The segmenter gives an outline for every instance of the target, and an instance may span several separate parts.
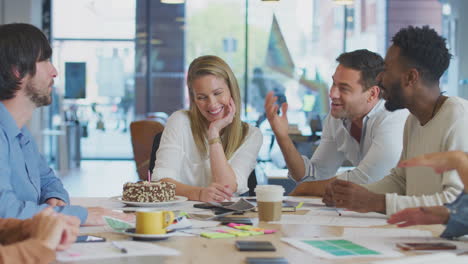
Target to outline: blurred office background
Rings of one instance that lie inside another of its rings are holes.
[[[259,169],[263,172],[268,169],[274,174],[284,167],[284,161],[263,114],[263,96],[270,90],[290,105],[291,136],[303,154],[311,155],[320,138],[320,122],[329,110],[328,90],[336,64],[335,59],[341,52],[367,48],[384,56],[394,34],[402,27],[409,25],[429,25],[446,37],[453,57],[449,70],[443,77],[441,85],[448,95],[468,98],[468,48],[462,44],[468,42],[468,17],[463,16],[464,11],[468,11],[468,1],[458,0],[184,0],[0,0],[0,23],[22,22],[31,23],[43,29],[49,38],[54,51],[52,60],[59,73],[55,83],[53,104],[36,112],[30,127],[46,157],[57,171],[79,170],[87,161],[105,161],[101,164],[113,164],[117,161],[127,162],[131,172],[135,170],[129,124],[134,121],[148,119],[164,122],[167,116],[178,109],[189,107],[185,78],[189,63],[198,56],[209,54],[220,56],[231,66],[239,82],[243,99],[242,116],[244,121],[259,126],[264,134],[264,144],[259,156]]]

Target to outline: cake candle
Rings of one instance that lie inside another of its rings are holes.
[[[148,177],[147,178],[148,182],[151,182],[151,173],[149,169],[148,172]]]

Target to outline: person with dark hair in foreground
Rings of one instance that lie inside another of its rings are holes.
[[[0,26],[0,160],[0,217],[7,218],[29,218],[45,208],[51,206],[58,212],[78,217],[84,225],[104,225],[102,215],[109,215],[130,220],[135,216],[115,212],[102,208],[94,207],[86,208],[70,205],[68,192],[64,189],[62,183],[40,153],[32,136],[26,126],[36,108],[50,104],[52,99],[51,95],[54,79],[57,75],[57,71],[50,61],[52,50],[44,34],[34,26],[27,24],[6,24]]]
[[[399,163],[399,167],[406,168],[420,166],[433,168],[435,172],[440,173],[452,170],[456,170],[464,185],[464,190],[454,202],[442,206],[411,208],[405,209],[392,215],[387,222],[391,224],[398,224],[399,227],[403,227],[415,225],[445,224],[447,229],[440,235],[445,238],[452,238],[462,236],[468,234],[468,154],[460,151],[450,151],[446,152],[432,153],[416,157]]]
[[[20,263],[24,264],[33,263],[51,263],[55,258],[55,251],[67,250],[76,239],[79,232],[80,221],[77,217],[68,216],[54,212],[51,208],[47,208],[30,219],[25,220],[11,219],[0,219],[0,253],[0,264],[7,263]]]
[[[428,153],[468,149],[468,139],[465,134],[468,129],[468,101],[461,98],[443,96],[440,91],[439,80],[448,66],[451,55],[445,45],[445,39],[440,36],[432,29],[426,26],[421,28],[410,26],[399,31],[393,38],[393,44],[389,49],[385,58],[385,70],[379,75],[378,79],[383,90],[386,101],[385,106],[390,111],[407,108],[411,113],[406,122],[403,137],[403,149],[401,155],[402,160]],[[390,215],[402,209],[423,206],[435,206],[454,201],[463,189],[463,185],[457,174],[453,172],[437,173],[424,168],[397,168],[392,169],[391,173],[378,182],[361,186],[347,181],[337,180],[328,186],[323,200],[327,205],[345,208],[360,212],[378,212]]]
[[[338,65],[333,76],[333,84],[330,89],[331,109],[330,113],[324,121],[324,126],[320,144],[311,159],[299,154],[288,134],[287,103],[281,103],[282,113],[281,117],[277,111],[279,107],[272,93],[268,94],[265,103],[265,110],[270,123],[286,161],[289,172],[289,177],[300,185],[289,195],[323,195],[326,184],[336,179],[343,179],[358,183],[370,183],[381,179],[397,161],[402,148],[402,135],[404,123],[407,116],[407,111],[388,112],[384,107],[385,101],[381,99],[382,93],[376,82],[376,77],[383,69],[383,60],[381,56],[367,50],[357,50],[352,52],[341,54],[337,59]],[[335,176],[338,169],[345,160],[349,160],[355,168]]]

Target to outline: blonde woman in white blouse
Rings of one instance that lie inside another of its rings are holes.
[[[258,128],[249,125],[240,120],[241,101],[239,87],[236,79],[231,69],[221,58],[214,56],[203,56],[194,60],[191,64],[188,71],[187,84],[189,90],[190,104],[189,110],[179,110],[170,116],[165,127],[157,154],[154,173],[155,179],[176,184],[176,195],[187,196],[190,200],[207,201],[222,201],[231,197],[234,193],[241,194],[248,191],[247,182],[249,174],[255,168],[257,155],[262,143],[262,135]]]

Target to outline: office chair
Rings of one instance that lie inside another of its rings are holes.
[[[163,131],[164,127],[161,123],[155,121],[147,120],[143,120],[139,121],[135,121],[130,124],[130,131],[133,151],[134,155],[134,159],[136,163],[137,170],[140,180],[147,180],[148,171],[150,160],[149,158],[151,154],[152,150],[152,144],[155,135]]]
[[[151,153],[149,163],[149,171],[151,174],[152,176],[155,165],[156,157],[156,153],[159,147],[163,131],[162,133],[162,131],[158,133],[157,133],[154,138],[153,141]]]

